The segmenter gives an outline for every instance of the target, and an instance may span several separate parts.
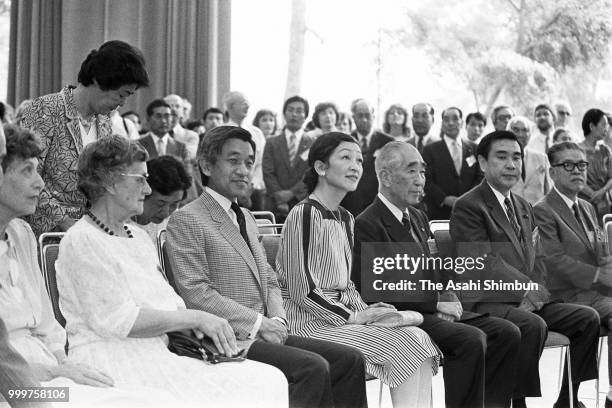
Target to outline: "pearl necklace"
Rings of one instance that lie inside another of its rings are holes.
[[[107,234],[112,235],[110,236],[116,235],[115,232],[99,220],[92,212],[88,210],[86,213],[98,226],[100,228],[106,232]],[[127,225],[123,225],[124,230],[127,234],[128,238],[133,238],[133,236]]]

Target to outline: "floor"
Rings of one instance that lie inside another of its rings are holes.
[[[546,349],[543,354],[540,361],[540,372],[542,388],[542,398],[527,398],[527,406],[530,408],[551,408],[553,405],[558,395],[558,381],[560,349]],[[603,355],[600,362],[600,393],[599,398],[600,402],[599,407],[603,408],[605,395],[608,390],[607,357],[607,339],[604,338]],[[579,400],[583,402],[587,408],[596,408],[596,400],[595,381],[590,381],[582,384],[579,393]],[[433,408],[444,408],[444,390],[441,370],[433,379],[432,385],[433,401]],[[376,380],[367,382],[367,395],[370,408],[377,408],[380,383]],[[382,408],[392,408],[388,387],[384,386]]]

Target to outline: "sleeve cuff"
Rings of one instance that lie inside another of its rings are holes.
[[[276,320],[280,322],[286,327],[288,327],[288,323],[287,320],[282,317],[278,316],[275,316],[270,319],[275,320]]]
[[[263,315],[260,313],[258,313],[256,321],[253,326],[248,337],[250,339],[255,339],[260,328],[263,320]]]

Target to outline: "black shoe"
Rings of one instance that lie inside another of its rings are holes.
[[[569,408],[569,404],[564,403],[560,403],[556,402],[553,406],[553,408]],[[586,408],[586,407],[583,402],[577,401],[574,404],[574,408]],[[610,401],[610,404],[612,404],[612,401]],[[612,405],[609,407],[612,408]]]
[[[605,408],[612,408],[612,400],[610,400],[610,399],[606,397],[605,404]]]

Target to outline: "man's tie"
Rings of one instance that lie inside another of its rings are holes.
[[[588,232],[589,230],[586,224],[579,207],[577,203],[575,202],[572,207],[574,212],[574,215],[577,220],[579,224],[583,229],[586,235],[588,236]]]
[[[162,138],[158,138],[157,141],[156,145],[157,151],[159,156],[165,155],[165,148],[164,143]]]
[[[248,237],[247,231],[246,228],[246,223],[244,215],[241,210],[239,206],[236,202],[232,202],[231,204],[231,208],[234,212],[236,215],[239,228],[241,236],[242,236],[252,253],[252,251]]]
[[[289,158],[291,166],[293,166],[296,157],[297,151],[297,139],[296,134],[292,133],[289,138],[288,150]]]
[[[418,138],[417,147],[417,149],[421,154],[423,150],[423,141],[424,137],[422,136],[417,136],[419,135],[415,136]]]
[[[415,232],[411,225],[410,217],[407,211],[405,211],[402,215],[402,224],[409,232],[411,237],[416,244],[419,249],[421,253],[425,253],[422,245],[417,234]]]
[[[522,238],[521,229],[518,223],[515,212],[509,197],[505,197],[504,203],[509,221],[510,221],[511,226],[514,231],[518,241],[522,243]]]
[[[407,212],[403,212],[402,215],[402,221],[401,221],[404,227],[408,229],[409,231],[412,229],[411,226],[409,214]]]
[[[360,141],[362,153],[364,151],[367,151],[368,145],[367,140],[367,136],[362,136]]]
[[[457,172],[457,174],[460,174],[462,165],[462,161],[461,154],[458,142],[454,140],[451,144],[453,160],[455,168]]]

